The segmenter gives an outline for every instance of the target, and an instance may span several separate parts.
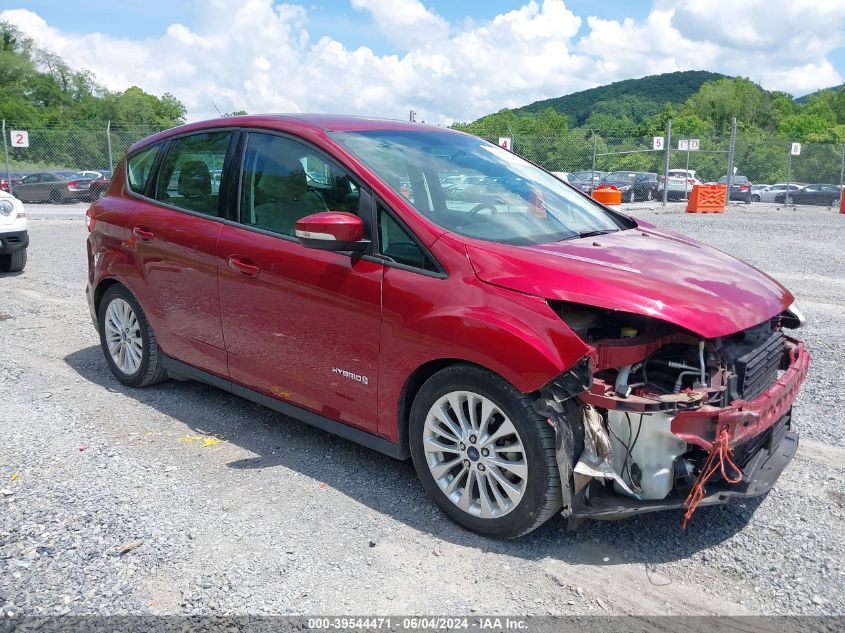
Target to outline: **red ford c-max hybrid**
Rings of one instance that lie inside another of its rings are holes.
[[[416,124],[348,117],[291,115],[236,117],[182,126],[134,144],[117,169],[106,196],[88,209],[88,299],[108,366],[123,384],[145,387],[173,375],[201,380],[400,459],[411,457],[425,489],[443,511],[462,526],[493,536],[512,537],[531,531],[559,510],[572,519],[618,517],[651,510],[694,507],[767,492],[797,449],[797,436],[791,429],[791,408],[810,361],[803,345],[783,332],[804,323],[790,293],[770,277],[716,250],[606,208],[519,156],[467,134]]]

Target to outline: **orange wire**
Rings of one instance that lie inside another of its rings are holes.
[[[704,496],[704,485],[718,469],[724,479],[728,484],[739,484],[743,479],[743,474],[732,458],[732,453],[729,443],[730,439],[725,427],[717,435],[712,449],[694,485],[684,503],[685,511],[682,527],[685,529]],[[732,478],[726,473],[726,463],[736,473],[736,477]]]

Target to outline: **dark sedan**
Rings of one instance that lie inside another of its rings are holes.
[[[638,200],[651,200],[656,196],[658,184],[658,177],[657,173],[622,171],[616,171],[608,174],[601,180],[600,185],[612,185],[618,188],[622,194],[622,200],[625,202],[634,202]]]
[[[734,175],[731,181],[731,186],[729,198],[731,200],[739,200],[749,204],[752,202],[752,184],[746,176],[738,175]],[[718,179],[718,184],[727,184],[727,177],[724,176]]]
[[[788,204],[798,204],[832,206],[837,204],[841,197],[842,189],[839,185],[831,184],[811,184],[799,190],[790,192]],[[775,198],[775,202],[780,203],[784,203],[786,195],[785,192],[778,194]]]
[[[111,183],[111,179],[110,175],[105,175],[90,182],[90,199],[93,201],[97,200],[105,196],[107,190]]]
[[[43,172],[29,175],[25,177],[17,184],[13,185],[15,196],[25,202],[49,202],[55,204],[61,204],[74,201],[88,201],[90,197],[90,184],[93,178],[83,177],[77,172],[55,172],[51,173]]]

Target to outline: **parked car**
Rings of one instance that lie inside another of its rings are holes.
[[[19,184],[23,177],[23,175],[15,172],[8,173],[10,174],[4,173],[0,174],[0,190],[4,191],[9,192],[18,184]]]
[[[752,202],[752,195],[751,188],[752,184],[746,176],[740,175],[734,175],[731,181],[731,185],[729,195],[729,200],[736,200],[743,201],[748,204]],[[718,184],[727,184],[727,176],[723,176],[718,179]]]
[[[21,201],[5,191],[0,191],[0,273],[17,272],[24,270],[27,260],[27,251],[29,240],[25,210]]]
[[[590,192],[590,185],[587,183],[577,178],[573,173],[567,172],[550,172],[555,176],[560,179],[583,192],[588,193]]]
[[[91,179],[78,177],[76,172],[57,172],[51,173],[44,172],[31,174],[23,178],[19,184],[13,186],[16,197],[25,202],[49,202],[55,204],[60,204],[75,201],[87,201],[90,197],[90,187]]]
[[[651,200],[656,197],[658,190],[658,177],[657,173],[622,171],[615,171],[608,174],[601,180],[600,185],[612,185],[618,188],[622,194],[622,200],[625,202],[634,202],[638,200]]]
[[[658,177],[658,195],[661,196],[665,188],[667,192],[667,199],[675,199],[683,197],[691,192],[693,186],[702,183],[696,176],[696,170],[676,169],[671,169],[667,171],[668,181],[668,186],[663,174]]]
[[[609,172],[596,170],[597,171],[587,170],[583,170],[572,173],[576,178],[589,186],[591,182],[593,187],[597,186],[600,182]]]
[[[839,185],[833,184],[810,184],[800,189],[789,192],[789,199],[786,204],[795,204],[822,205],[831,206],[839,204],[842,193],[842,189]],[[781,192],[775,196],[775,201],[779,203],[784,203],[786,196],[786,192]]]
[[[755,202],[765,202],[772,203],[776,202],[776,195],[786,191],[787,183],[777,183],[772,185],[751,185],[751,199]],[[795,183],[789,183],[789,191],[796,191],[805,187],[807,184]]]
[[[80,178],[89,179],[93,180],[111,176],[111,170],[80,170],[82,171],[75,172],[75,176]]]
[[[571,518],[616,518],[640,512],[718,503],[768,492],[798,447],[789,414],[810,359],[804,345],[783,330],[804,323],[792,295],[772,278],[720,251],[603,207],[522,158],[481,139],[448,129],[396,121],[322,115],[227,117],[172,129],[135,143],[116,170],[113,187],[87,210],[88,302],[108,368],[121,383],[138,388],[173,376],[203,381],[400,459],[410,457],[425,490],[447,515],[466,528],[502,538],[523,535],[560,511]],[[436,175],[448,171],[482,179],[488,191],[453,197]],[[324,164],[328,189],[311,189],[303,165]],[[211,165],[224,165],[219,193],[212,192]]]
[[[103,197],[111,183],[111,176],[105,176],[91,181],[89,185],[89,196],[92,201]]]

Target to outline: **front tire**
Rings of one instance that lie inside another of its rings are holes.
[[[23,271],[27,262],[27,249],[24,248],[7,255],[0,255],[0,272],[7,273],[14,273]]]
[[[166,379],[167,375],[161,364],[161,354],[153,331],[140,305],[133,295],[122,285],[113,285],[106,292],[101,301],[98,316],[98,324],[103,352],[110,369],[117,379],[127,386],[140,387],[157,383]]]
[[[523,535],[537,528],[561,508],[561,484],[556,460],[554,431],[543,417],[535,411],[528,396],[522,394],[502,378],[475,366],[455,365],[436,373],[420,389],[412,405],[409,434],[411,454],[416,471],[426,492],[447,516],[466,529],[497,538],[511,538]]]

